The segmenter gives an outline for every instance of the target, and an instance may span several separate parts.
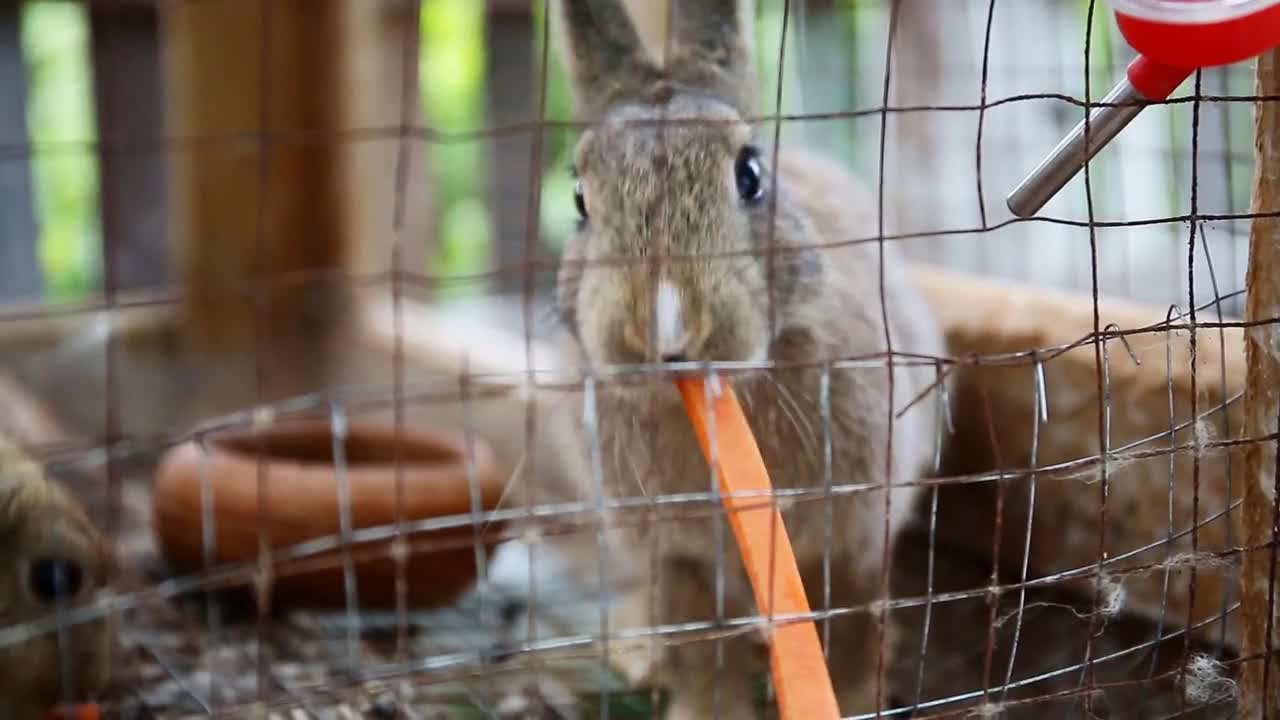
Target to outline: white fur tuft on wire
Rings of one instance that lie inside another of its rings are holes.
[[[1237,688],[1235,681],[1229,677],[1226,666],[1215,658],[1204,654],[1196,654],[1189,660],[1186,671],[1184,692],[1188,701],[1197,705],[1209,704],[1235,695]]]

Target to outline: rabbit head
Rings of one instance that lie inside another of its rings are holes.
[[[0,438],[0,632],[52,616],[59,608],[71,609],[91,603],[105,582],[113,564],[107,546],[77,501],[59,484],[46,477],[42,466]],[[58,702],[86,700],[106,685],[110,655],[110,624],[106,619],[96,620],[69,623],[61,634],[57,629],[43,630],[34,637],[0,647],[0,676],[7,691],[0,700],[0,717],[40,717]]]
[[[762,361],[785,323],[785,308],[800,289],[799,277],[814,262],[796,253],[765,254],[775,217],[780,226],[776,243],[804,232],[775,197],[771,153],[762,147],[748,118],[756,95],[747,13],[750,3],[734,0],[671,0],[670,37],[662,68],[646,51],[624,8],[615,0],[561,0],[560,20],[566,42],[563,46],[579,111],[592,121],[575,146],[576,197],[580,225],[565,246],[557,297],[565,321],[591,364],[693,361]],[[782,308],[778,317],[771,312],[771,299]],[[772,277],[766,261],[775,263]]]

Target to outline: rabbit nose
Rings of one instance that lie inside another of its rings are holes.
[[[675,289],[669,282],[663,281],[659,285],[655,300],[654,315],[656,347],[656,354],[664,362],[679,362],[687,359],[688,343],[688,333],[686,328],[681,298]]]
[[[679,362],[688,360],[691,354],[690,335],[686,324],[684,303],[674,286],[663,280],[657,287],[647,311],[643,309],[623,329],[623,340],[628,351],[640,359],[649,360],[657,359],[663,362]]]
[[[655,338],[654,334],[645,330],[642,323],[627,323],[623,329],[621,348],[628,362],[651,362],[656,360],[663,362],[682,362],[688,360],[687,343],[668,339],[665,343],[661,337]]]

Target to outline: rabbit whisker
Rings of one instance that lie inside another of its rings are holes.
[[[636,484],[639,489],[642,496],[646,498],[650,497],[645,485],[634,454],[628,454],[627,459]],[[633,438],[639,438],[641,431],[639,420],[637,416],[633,415],[631,421],[632,427],[634,431]],[[635,448],[634,452],[638,452],[646,445],[642,442],[633,442],[628,446]],[[622,443],[615,443],[616,447],[621,447]]]
[[[812,457],[816,451],[816,434],[813,426],[789,387],[770,373],[768,378],[776,391],[778,399],[778,408],[795,431],[798,439],[802,446],[807,456]]]

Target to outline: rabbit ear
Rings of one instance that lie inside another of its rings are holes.
[[[648,57],[626,10],[619,0],[558,0],[561,35],[564,39],[561,49],[571,78],[579,112],[596,115],[617,99],[629,94],[638,96],[653,82],[659,79],[659,73]]]
[[[755,112],[756,92],[755,68],[753,63],[754,3],[750,0],[668,0],[671,4],[670,21],[671,44],[666,68],[673,78],[683,83],[709,91],[732,103],[746,116]]]

